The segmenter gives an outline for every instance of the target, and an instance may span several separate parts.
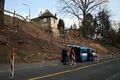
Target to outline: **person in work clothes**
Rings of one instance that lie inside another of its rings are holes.
[[[67,63],[67,59],[68,55],[67,54],[67,50],[64,48],[62,51],[62,61],[63,65],[66,65]]]

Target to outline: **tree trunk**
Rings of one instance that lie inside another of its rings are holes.
[[[0,28],[3,28],[4,22],[4,6],[5,0],[0,0]]]
[[[83,19],[82,23],[83,29],[83,36],[81,37],[86,38],[86,14],[87,13],[83,12]]]

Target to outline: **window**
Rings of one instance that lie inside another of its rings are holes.
[[[85,49],[81,49],[82,54],[83,53],[87,53],[87,50]]]
[[[44,17],[43,22],[47,22],[47,18],[45,18]]]

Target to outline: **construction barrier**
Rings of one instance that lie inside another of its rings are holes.
[[[10,62],[11,60],[10,67],[10,80],[14,80],[14,57],[15,53],[14,52],[14,48],[12,48],[11,53],[11,58]]]

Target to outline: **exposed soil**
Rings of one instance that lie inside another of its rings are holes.
[[[4,26],[4,29],[0,30],[0,48],[1,52],[0,53],[1,58],[1,61],[6,62],[10,60],[6,60],[7,59],[9,59],[10,51],[7,50],[10,50],[6,47],[4,50],[2,49],[5,44],[6,46],[6,44],[10,46],[10,48],[15,48],[16,58],[17,62],[35,62],[39,61],[39,62],[47,60],[60,59],[61,55],[61,51],[63,47],[68,44],[74,44],[86,46],[89,46],[95,49],[96,47],[99,48],[100,53],[108,53],[109,51],[109,50],[102,46],[97,42],[91,40],[77,39],[73,38],[69,36],[64,37],[66,38],[54,37],[47,33],[48,30],[46,28],[42,27],[41,27],[37,24],[33,22],[30,22],[30,23],[22,21],[19,27],[17,28],[12,28],[9,26]],[[1,56],[2,54],[6,54],[3,56]],[[6,50],[9,52],[4,52]],[[4,59],[2,58],[5,58],[5,60]]]

